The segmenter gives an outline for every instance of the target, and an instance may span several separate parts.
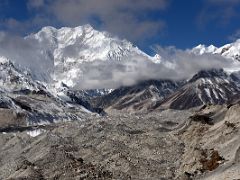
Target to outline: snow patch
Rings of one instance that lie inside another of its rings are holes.
[[[45,132],[47,130],[41,129],[34,129],[36,130],[28,131],[27,130],[27,134],[32,137],[36,137]]]

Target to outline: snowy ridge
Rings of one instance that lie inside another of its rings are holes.
[[[68,103],[65,99],[61,98],[46,87],[44,83],[33,80],[30,73],[26,70],[24,71],[8,59],[4,57],[0,57],[0,109],[6,110],[7,112],[11,114],[13,121],[19,121],[19,118],[25,118],[24,122],[28,125],[41,124],[45,124],[62,121],[71,121],[76,119],[80,120],[86,115],[92,114],[92,112],[85,108],[83,104],[72,103]]]
[[[200,55],[205,54],[203,53],[218,54],[226,58],[232,59],[235,60],[240,61],[240,39],[232,43],[224,45],[225,46],[219,47],[219,48],[212,45],[208,46],[203,45],[199,45],[190,50],[190,52]]]
[[[193,53],[201,55],[205,53],[214,53],[217,49],[218,48],[212,45],[208,46],[206,46],[201,44],[197,46],[192,49],[191,52],[193,52]]]
[[[213,69],[211,70],[203,70],[194,75],[187,83],[178,90],[162,101],[158,102],[158,106],[166,108],[177,109],[187,109],[203,105],[212,104],[223,104],[231,101],[234,96],[240,94],[240,89],[237,84],[240,80],[233,79],[232,76],[227,74],[224,70]]]
[[[36,82],[32,80],[31,75],[28,71],[23,71],[18,68],[8,59],[4,57],[0,57],[0,89],[4,91],[17,91],[26,89],[33,90],[38,90],[38,88],[39,84]]]
[[[198,96],[201,101],[205,104],[207,103],[216,104],[220,104],[225,102],[229,100],[230,97],[240,92],[240,90],[236,85],[236,83],[232,80],[230,76],[229,76],[222,70],[212,70],[210,71],[202,71],[195,75],[190,81],[190,82],[194,83],[194,86],[199,93]]]

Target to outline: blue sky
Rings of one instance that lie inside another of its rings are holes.
[[[15,33],[23,36],[31,32],[36,32],[42,27],[48,25],[57,27],[66,26],[76,26],[88,23],[100,30],[105,30],[124,38],[128,39],[147,52],[152,53],[151,47],[156,44],[163,46],[175,46],[181,49],[190,48],[199,44],[204,44],[208,45],[212,44],[219,46],[231,42],[240,37],[240,0],[114,0],[24,0],[0,0],[0,31],[6,31],[10,33]]]

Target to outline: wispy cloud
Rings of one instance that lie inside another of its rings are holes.
[[[228,24],[231,19],[235,17],[239,16],[237,9],[240,5],[240,1],[238,0],[204,0],[203,3],[203,8],[201,9],[199,14],[197,18],[197,23],[200,28],[203,28],[210,23],[216,23],[221,25],[225,25]]]
[[[27,7],[31,10],[33,7],[34,9],[37,8],[37,9],[43,7],[45,4],[45,0],[29,0],[27,4]]]
[[[161,17],[153,18],[149,18],[148,14],[160,11],[164,11],[169,5],[171,0],[28,0],[26,5],[28,10],[31,15],[28,19],[23,20],[19,20],[12,17],[8,18],[4,18],[0,20],[0,26],[7,31],[20,34],[27,33],[45,26],[69,26],[73,27],[86,24],[90,24],[99,30],[104,30],[109,32],[122,38],[126,38],[134,42],[147,40],[164,31],[166,27],[166,22]],[[0,6],[4,3],[1,1]],[[4,0],[4,2],[8,2],[8,0]]]
[[[227,38],[231,41],[235,41],[239,39],[240,39],[240,29],[236,30],[234,34],[231,35]]]
[[[201,70],[205,69],[220,68],[228,68],[232,66],[231,62],[218,55],[205,54],[203,55],[197,55],[181,50],[177,49],[174,47],[168,47],[164,48],[160,46],[155,47],[156,52],[161,55],[161,63],[157,64],[153,63],[148,59],[142,56],[131,56],[121,61],[113,62],[106,62],[97,60],[93,62],[81,64],[81,69],[83,73],[82,77],[76,77],[78,80],[77,88],[89,89],[100,88],[116,88],[122,86],[126,86],[133,85],[143,80],[158,79],[178,80],[189,79],[196,73]]]
[[[0,24],[5,30],[6,31],[10,33],[21,35],[26,35],[37,28],[41,27],[45,25],[49,22],[49,20],[43,17],[38,16],[34,16],[36,17],[24,21],[20,21],[13,18],[9,18],[1,21]]]
[[[42,47],[37,41],[25,39],[24,38],[3,32],[0,32],[0,55],[6,57],[16,64],[22,66],[20,67],[24,69],[26,68],[31,71],[34,76],[35,80],[48,81],[50,80],[50,74],[53,70],[54,60],[47,54],[47,50]]]
[[[170,0],[102,0],[56,0],[52,1],[48,0],[29,0],[28,3],[29,10],[37,12],[37,15],[41,16],[50,17],[56,21],[60,24],[67,26],[76,26],[85,24],[89,23],[101,30],[105,30],[110,32],[114,34],[134,41],[141,38],[141,40],[149,38],[159,33],[161,33],[166,26],[166,24],[160,17],[155,19],[151,19],[147,18],[147,13],[152,13],[158,11],[164,11],[168,7]]]

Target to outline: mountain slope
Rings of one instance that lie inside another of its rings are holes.
[[[31,74],[27,71],[23,71],[18,68],[8,59],[4,57],[0,57],[0,89],[3,91],[17,91],[26,89],[33,90],[38,90],[41,88],[41,84],[33,80],[32,79]]]
[[[201,71],[192,77],[188,82],[188,83],[171,95],[162,101],[157,102],[153,109],[158,108],[185,109],[191,108],[207,104],[222,104],[226,103],[232,99],[235,95],[240,94],[240,89],[237,85],[235,81],[225,72],[222,70],[211,69],[213,70],[205,70]]]
[[[103,108],[108,110],[109,111],[112,109],[118,110],[137,111],[147,110],[150,106],[159,100],[161,100],[171,94],[179,88],[183,83],[184,82],[176,82],[168,80],[150,80],[148,81],[142,82],[133,86],[125,87],[120,88],[115,90],[109,94],[102,97],[97,98],[92,101],[95,106]]]
[[[28,124],[42,124],[63,121],[76,120],[80,120],[84,117],[93,114],[90,112],[95,110],[89,105],[85,105],[82,101],[74,102],[69,102],[61,98],[46,87],[44,83],[36,81],[32,79],[32,75],[27,70],[23,71],[22,68],[18,67],[8,59],[4,57],[0,57],[0,119],[1,123],[5,122],[5,126],[9,123],[13,123],[18,124],[19,116],[25,126]],[[9,118],[9,122],[5,120]]]

